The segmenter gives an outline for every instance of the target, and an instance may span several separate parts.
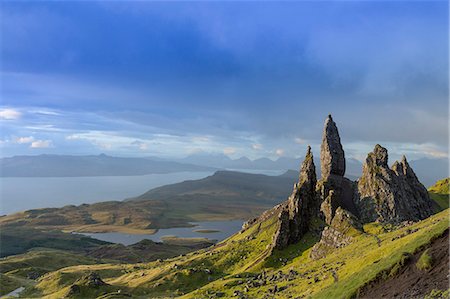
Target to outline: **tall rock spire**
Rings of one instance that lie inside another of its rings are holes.
[[[336,124],[333,120],[331,114],[329,114],[325,122],[322,139],[321,150],[321,155],[320,159],[321,163],[321,167],[322,179],[326,179],[331,175],[343,176],[345,172],[345,158],[344,151],[341,144],[340,138]]]
[[[274,237],[274,248],[281,249],[291,244],[298,242],[304,234],[308,231],[311,220],[318,215],[319,205],[315,193],[316,184],[317,182],[312,152],[309,146],[304,160],[301,166],[300,173],[299,182],[294,185],[294,189],[291,195],[285,204],[278,217],[279,221],[279,227],[277,232]]]

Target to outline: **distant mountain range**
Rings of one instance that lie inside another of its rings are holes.
[[[0,176],[5,177],[63,177],[86,176],[119,176],[169,173],[185,171],[215,171],[221,169],[257,172],[298,170],[302,159],[281,157],[276,160],[262,158],[254,160],[244,157],[237,159],[232,159],[222,154],[195,154],[182,159],[174,160],[167,160],[156,157],[140,158],[133,158],[113,157],[102,154],[95,156],[46,155],[30,156],[17,156],[0,159]],[[425,186],[430,186],[438,180],[448,176],[448,159],[442,158],[436,159],[423,158],[409,162],[421,181]],[[355,181],[362,174],[362,163],[356,159],[348,158],[346,162],[346,177]],[[315,160],[317,175],[321,176],[318,155]]]
[[[2,177],[66,177],[89,176],[123,176],[134,175],[157,174],[187,171],[212,171],[217,170],[212,167],[202,166],[170,161],[155,160],[148,158],[131,158],[113,157],[102,154],[95,156],[45,155],[31,156],[16,156],[9,158],[2,158],[0,161],[0,171]]]
[[[236,159],[232,159],[223,154],[212,155],[210,154],[195,154],[176,161],[179,162],[225,169],[248,170],[281,170],[285,171],[290,169],[295,170],[299,169],[301,162],[300,158],[281,157],[276,160],[272,160],[268,158],[262,158],[251,160],[247,157],[243,157]],[[361,173],[362,163],[355,159],[350,158],[347,162],[347,175],[354,176],[359,176]],[[318,155],[315,159],[315,164],[319,165]],[[320,167],[317,167],[318,174],[320,175]]]

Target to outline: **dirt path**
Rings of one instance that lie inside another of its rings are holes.
[[[417,253],[409,259],[396,276],[387,280],[380,279],[365,286],[360,292],[359,298],[422,298],[434,289],[447,290],[449,286],[449,230],[447,229],[441,237],[433,241],[429,247],[429,252],[433,259],[433,267],[428,271],[422,271],[417,269],[416,264],[424,250]]]

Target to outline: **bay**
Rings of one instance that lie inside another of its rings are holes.
[[[153,188],[169,184],[180,182],[187,180],[193,180],[203,178],[212,174],[212,172],[176,172],[178,173],[160,174],[153,174],[137,176],[107,176],[85,177],[7,177],[0,178],[0,215],[9,214],[25,210],[40,208],[57,207],[62,207],[66,205],[79,205],[85,203],[91,203],[114,200],[122,200],[126,198],[137,196]]]
[[[134,244],[142,240],[147,239],[157,242],[162,242],[163,238],[167,236],[173,236],[181,238],[206,238],[213,240],[221,241],[227,238],[241,229],[243,222],[242,220],[228,220],[226,221],[214,221],[192,222],[193,227],[180,227],[176,228],[160,229],[154,234],[130,234],[114,232],[106,233],[81,233],[84,235],[92,237],[101,240],[114,243],[120,243],[124,245],[129,245]],[[209,230],[212,232],[205,233],[200,230]]]

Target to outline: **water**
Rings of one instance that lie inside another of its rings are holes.
[[[126,198],[137,196],[153,188],[186,180],[197,179],[203,178],[212,174],[212,172],[177,172],[179,173],[159,174],[153,174],[138,176],[113,176],[91,177],[14,177],[0,178],[0,215],[37,208],[56,207],[60,207],[71,204],[78,205],[85,203],[93,203],[102,201],[117,200],[122,200]]]
[[[157,242],[161,242],[163,236],[174,236],[182,238],[206,238],[219,241],[224,240],[241,229],[243,222],[242,220],[231,220],[227,221],[216,221],[192,222],[191,224],[196,225],[193,227],[159,229],[157,233],[153,234],[141,234],[139,235],[113,232],[109,233],[82,233],[85,235],[98,239],[114,243],[120,243],[126,245],[130,245],[138,242],[144,239],[148,239]],[[217,230],[217,232],[206,233],[196,232],[196,230],[202,230],[200,229]]]
[[[5,295],[0,297],[0,298],[17,297],[19,296],[20,292],[21,292],[25,289],[24,287],[20,287],[16,289],[9,293]]]

